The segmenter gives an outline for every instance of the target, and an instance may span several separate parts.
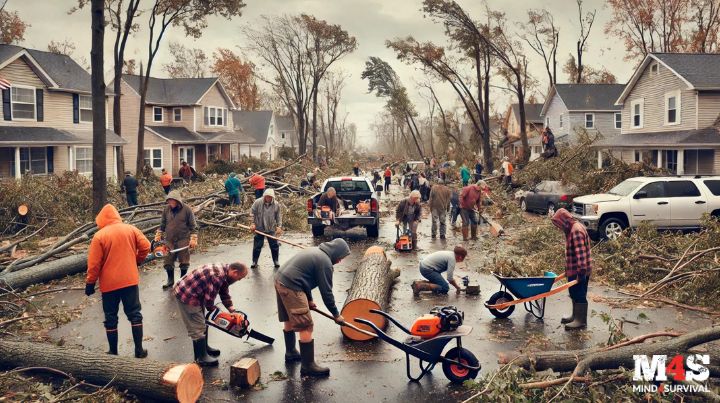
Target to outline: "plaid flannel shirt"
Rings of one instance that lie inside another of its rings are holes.
[[[591,249],[590,244],[589,237],[585,228],[581,223],[575,222],[572,226],[569,233],[566,234],[566,276],[569,278],[576,278],[574,277],[586,278],[591,275],[592,267],[592,261],[590,253]]]
[[[177,298],[183,303],[195,306],[203,306],[208,310],[212,310],[215,304],[215,300],[218,294],[224,306],[229,309],[233,304],[229,292],[229,284],[227,276],[228,266],[230,265],[224,264],[213,263],[205,265],[190,272],[179,281],[174,287],[174,292]]]

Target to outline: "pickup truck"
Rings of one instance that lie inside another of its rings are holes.
[[[334,177],[326,180],[321,187],[321,192],[314,195],[307,200],[308,223],[311,227],[313,236],[318,237],[324,234],[325,227],[331,225],[342,230],[346,230],[354,227],[365,226],[369,238],[377,238],[379,234],[379,201],[368,178],[360,177]],[[342,206],[340,214],[332,221],[321,218],[316,215],[317,204],[322,194],[331,186],[335,189]],[[358,211],[358,205],[369,207],[367,212]]]
[[[701,227],[703,214],[720,217],[720,177],[638,177],[627,179],[605,193],[577,197],[573,200],[572,213],[577,220],[585,225],[590,233],[604,239],[617,239],[626,228],[634,228],[643,222],[651,224],[661,229],[695,229]]]

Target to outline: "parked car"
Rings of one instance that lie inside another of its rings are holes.
[[[573,200],[579,193],[577,188],[571,185],[564,185],[559,181],[543,181],[530,189],[520,196],[520,206],[522,211],[533,211],[542,213],[546,213],[550,216],[554,215],[556,209],[561,208],[571,209]]]
[[[617,239],[626,228],[634,228],[643,222],[654,225],[661,229],[695,229],[701,227],[704,213],[720,218],[720,177],[638,177],[625,180],[604,194],[588,195],[574,198],[572,215],[586,226],[591,234],[606,239]]]
[[[344,230],[359,226],[365,227],[369,238],[375,238],[379,237],[379,201],[369,179],[364,177],[334,177],[326,180],[321,187],[321,192],[314,195],[307,200],[307,210],[308,216],[307,221],[311,226],[313,237],[323,236],[326,226],[332,226]],[[322,194],[330,187],[334,188],[343,206],[341,214],[333,220],[322,219],[315,214],[318,202]]]

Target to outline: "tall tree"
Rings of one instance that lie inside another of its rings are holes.
[[[578,13],[580,29],[579,37],[576,43],[577,65],[577,72],[576,83],[581,83],[583,79],[584,66],[583,55],[587,47],[587,40],[590,34],[592,26],[595,20],[596,10],[594,10],[583,15],[583,7],[582,9],[583,0],[576,0],[578,8]]]
[[[569,54],[566,62],[563,68],[563,72],[568,76],[568,81],[572,82],[581,83],[608,84],[613,84],[617,82],[616,77],[609,71],[603,67],[599,69],[594,68],[588,65],[584,66],[584,73],[581,79],[579,79],[579,73],[577,64],[573,55]]]
[[[24,39],[24,35],[27,29],[30,25],[21,19],[17,11],[9,11],[5,9],[7,4],[8,0],[0,0],[0,43],[7,44],[16,44],[22,42]]]
[[[139,123],[137,141],[137,151],[136,172],[141,172],[144,164],[145,107],[148,87],[154,61],[167,29],[171,26],[182,26],[187,37],[198,38],[202,35],[203,29],[207,27],[207,17],[212,16],[219,16],[229,19],[235,16],[240,16],[242,9],[245,5],[243,0],[155,0],[152,8],[149,12],[148,25],[148,53],[145,68],[141,70],[141,77]]]
[[[524,27],[525,32],[523,38],[530,48],[543,59],[548,77],[548,86],[551,87],[557,82],[557,55],[559,40],[559,30],[554,21],[553,15],[546,10],[528,10],[528,20]]]
[[[179,42],[175,41],[170,41],[168,47],[171,59],[169,63],[164,64],[163,68],[170,78],[205,78],[209,69],[209,59],[203,50],[199,48],[190,48],[185,46]]]
[[[690,7],[692,13],[690,20],[694,26],[691,29],[691,34],[687,48],[689,52],[708,53],[717,53],[720,37],[720,1],[716,0],[691,0]]]
[[[326,113],[327,125],[327,155],[331,156],[335,155],[336,147],[336,143],[342,151],[345,139],[340,131],[338,119],[339,115],[338,109],[342,98],[342,92],[345,86],[345,81],[347,77],[343,72],[335,72],[331,71],[327,73],[327,78],[321,89],[324,95],[324,108]]]
[[[106,147],[106,129],[105,125],[106,119],[105,109],[106,103],[106,87],[104,77],[104,39],[105,27],[104,0],[92,0],[91,7],[92,48],[91,53],[91,77],[93,120],[93,173],[92,177],[93,193],[93,211],[96,215],[106,203],[107,199]]]
[[[245,61],[238,55],[233,52],[229,49],[219,48],[213,55],[213,63],[212,72],[217,75],[236,106],[243,110],[257,110],[261,108],[262,101],[257,83],[255,71],[255,65],[249,61]]]

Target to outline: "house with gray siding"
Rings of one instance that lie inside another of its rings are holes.
[[[622,125],[622,108],[615,103],[625,86],[621,84],[555,84],[551,89],[542,108],[541,115],[543,119],[544,127],[549,127],[555,136],[556,142],[569,144],[575,141],[578,131],[584,130],[593,135],[598,134],[607,139],[619,135]]]
[[[720,134],[718,130],[720,107],[720,54],[651,53],[646,56],[616,101],[616,105],[622,108],[622,124],[621,135],[613,139],[605,139],[593,145],[599,149],[597,162],[601,165],[610,155],[629,163],[643,161],[679,175],[720,174]]]
[[[540,113],[544,104],[539,103],[535,104],[527,103],[525,106],[526,133],[530,150],[530,161],[534,160],[538,158],[542,152],[541,138],[540,134],[543,128],[543,120]],[[520,139],[520,112],[519,103],[514,103],[509,106],[505,116],[505,120],[503,125],[506,131],[506,138],[504,155],[516,158],[522,154],[522,143]]]

